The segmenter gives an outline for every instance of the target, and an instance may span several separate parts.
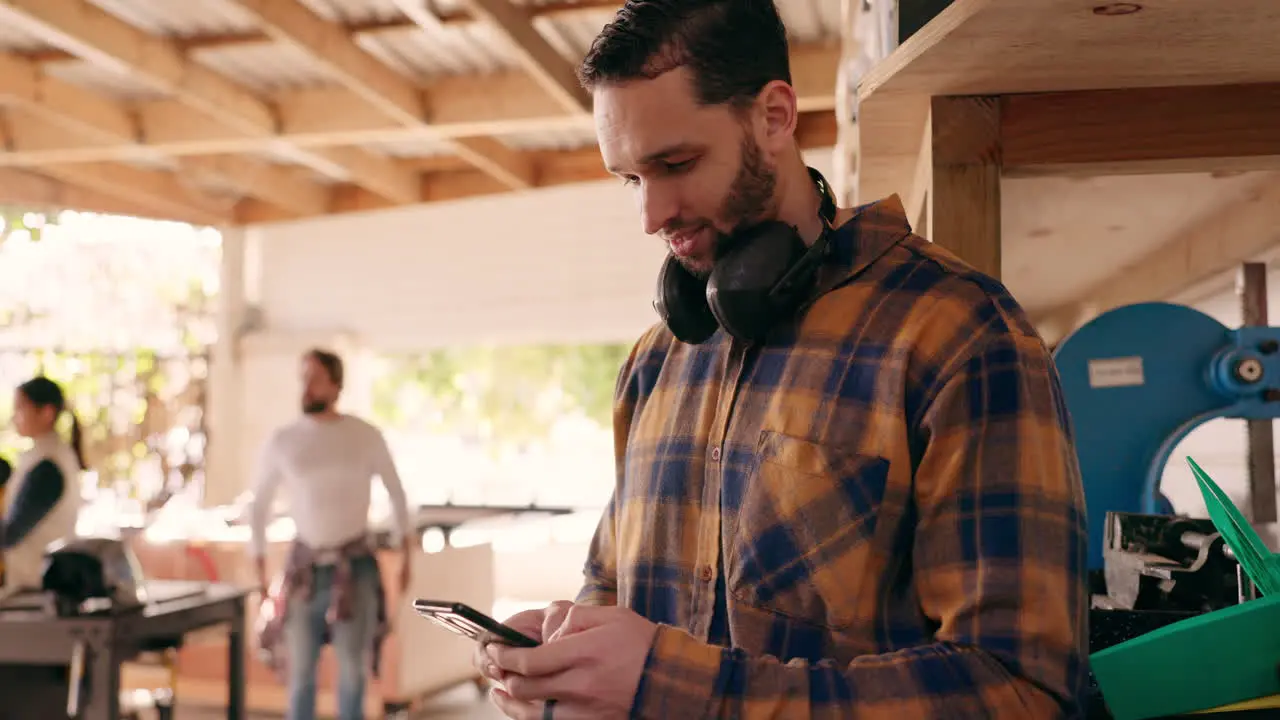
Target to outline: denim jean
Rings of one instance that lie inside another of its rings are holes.
[[[367,668],[369,664],[372,637],[377,625],[377,584],[380,580],[376,563],[370,557],[353,561],[352,572],[354,585],[351,601],[352,615],[350,620],[335,623],[331,638],[338,670],[337,696],[339,720],[362,720]],[[288,720],[314,720],[317,688],[317,667],[326,628],[326,617],[332,593],[333,565],[315,567],[313,594],[309,600],[298,596],[291,598],[284,630],[289,656],[289,697]]]

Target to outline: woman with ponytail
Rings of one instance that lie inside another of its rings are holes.
[[[64,394],[58,384],[44,377],[37,377],[17,387],[14,399],[14,425],[19,434],[32,440],[33,446],[19,458],[5,491],[3,520],[0,524],[0,549],[4,554],[4,593],[40,586],[46,547],[51,543],[74,535],[80,504],[79,474],[85,467],[79,423],[67,407]],[[63,440],[56,431],[56,424],[63,412],[71,414],[72,425],[70,443]]]

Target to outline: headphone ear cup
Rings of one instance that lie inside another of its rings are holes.
[[[768,222],[754,228],[736,244],[733,250],[718,261],[709,278],[706,288],[706,300],[716,321],[733,337],[749,342],[762,342],[769,331],[793,308],[794,292],[784,290],[775,296],[773,291],[808,248],[792,227],[779,222]]]
[[[707,280],[694,275],[683,266],[674,255],[668,254],[658,275],[655,299],[653,303],[655,310],[668,328],[678,340],[691,344],[700,344],[710,338],[719,326],[707,302]]]

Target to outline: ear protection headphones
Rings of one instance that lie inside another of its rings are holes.
[[[822,233],[812,246],[807,246],[796,228],[780,221],[771,220],[743,229],[722,240],[714,266],[708,277],[700,278],[686,269],[673,254],[669,254],[659,272],[654,308],[676,338],[689,344],[700,344],[710,338],[719,326],[735,338],[751,343],[760,342],[779,321],[795,312],[812,290],[818,270],[827,252],[830,231],[836,212],[834,197],[824,177],[816,169],[808,168],[822,201],[819,213],[823,223]]]

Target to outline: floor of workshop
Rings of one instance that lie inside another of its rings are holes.
[[[504,716],[485,698],[480,698],[474,686],[466,685],[440,695],[419,711],[409,716],[411,720],[501,720]],[[180,703],[175,713],[175,720],[223,720],[227,717],[225,709],[211,708],[183,707]],[[281,715],[250,713],[247,720],[280,720]]]

